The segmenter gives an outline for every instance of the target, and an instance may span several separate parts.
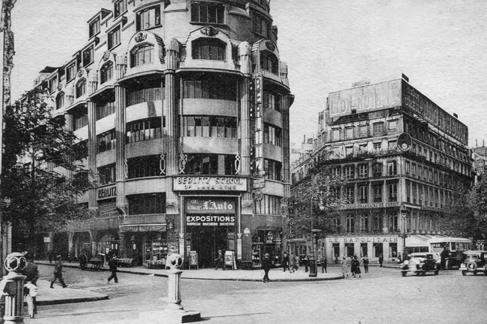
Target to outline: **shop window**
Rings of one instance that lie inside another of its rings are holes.
[[[95,47],[91,46],[87,49],[85,49],[82,53],[83,66],[85,67],[93,63],[94,57],[94,48]]]
[[[89,23],[89,38],[91,38],[96,35],[100,32],[100,19],[99,17]]]
[[[208,2],[202,2],[196,1],[191,3],[191,23],[218,24],[224,24],[224,8],[223,4]]]
[[[281,162],[276,161],[268,159],[264,159],[264,168],[266,180],[267,179],[279,181],[282,181],[282,176],[281,174],[282,170],[282,166]]]
[[[83,79],[79,81],[78,81],[76,85],[76,98],[78,98],[82,96],[86,93],[86,81],[87,80]]]
[[[382,202],[382,198],[383,192],[382,194],[383,189],[383,185],[380,181],[379,183],[373,183],[372,187],[373,189],[373,201],[376,202]]]
[[[113,62],[111,61],[109,61],[103,65],[100,70],[100,84],[103,84],[108,81],[112,79],[113,75]]]
[[[391,257],[398,257],[397,243],[389,243],[390,258]]]
[[[233,138],[237,138],[237,119],[233,117],[204,116],[203,116],[185,116],[183,119],[183,132],[184,136],[191,137],[197,136],[200,137],[210,137]]]
[[[59,109],[63,107],[64,105],[65,100],[65,96],[64,92],[60,92],[56,97],[56,109]]]
[[[151,119],[139,120],[128,123],[126,129],[127,143],[132,143],[160,138],[162,137],[161,121],[161,117],[149,118]]]
[[[112,49],[117,46],[121,43],[121,35],[120,26],[117,27],[108,33],[108,48],[109,50]]]
[[[376,258],[383,256],[383,243],[373,243],[374,257],[378,257]]]
[[[354,250],[354,243],[345,243],[345,249],[347,258],[348,257],[353,257],[355,255]]]
[[[127,0],[116,0],[114,4],[114,19],[118,17],[127,11]]]
[[[276,75],[278,75],[278,61],[275,55],[274,54],[263,51],[260,56],[261,69],[272,73]]]
[[[116,143],[116,139],[115,130],[113,130],[97,135],[97,152],[99,153],[115,149]]]
[[[154,46],[149,44],[145,44],[143,45],[135,47],[137,48],[132,49],[130,57],[131,63],[131,67],[134,67],[153,63],[154,50]]]
[[[192,59],[209,60],[219,60],[224,61],[226,56],[226,43],[218,39],[200,38],[192,42]]]
[[[115,164],[110,164],[112,165],[109,165],[98,168],[98,172],[99,184],[101,185],[105,185],[113,183],[115,183],[116,177],[116,171]]]
[[[135,158],[127,160],[128,168],[128,179],[138,178],[158,176],[161,174],[160,165],[160,159],[158,155],[148,156]]]
[[[361,243],[360,246],[361,252],[361,256],[363,257],[367,257],[368,255],[368,248],[367,243]]]
[[[230,100],[235,101],[236,99],[236,83],[234,79],[213,75],[203,75],[197,79],[183,80],[183,98],[193,98],[216,99]]]
[[[264,96],[263,101],[264,109],[270,109],[281,112],[281,96],[272,92],[266,91],[264,91]]]
[[[146,194],[127,196],[128,203],[129,207],[129,215],[152,214],[161,214],[166,212],[166,197],[165,193],[153,193],[151,194]]]

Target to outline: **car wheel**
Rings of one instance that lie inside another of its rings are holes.
[[[462,275],[465,276],[466,276],[467,272],[468,271],[462,271]]]
[[[439,273],[439,271],[437,269],[434,273],[434,275],[438,275]]]
[[[405,277],[407,273],[406,271],[402,271],[401,273],[403,278],[404,277]]]

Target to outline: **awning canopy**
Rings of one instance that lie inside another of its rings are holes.
[[[121,232],[165,232],[166,230],[166,225],[164,224],[135,224],[131,225],[122,225],[120,226]]]
[[[406,247],[428,247],[428,240],[429,240],[435,236],[429,235],[411,235],[407,237],[406,238]]]

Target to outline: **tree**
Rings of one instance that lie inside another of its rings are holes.
[[[88,173],[81,163],[82,158],[86,155],[86,147],[78,143],[75,135],[66,129],[64,116],[53,116],[51,110],[44,101],[41,93],[29,93],[24,100],[6,108],[4,119],[5,123],[4,140],[5,138],[2,178],[2,199],[4,203],[4,219],[11,222],[15,233],[24,237],[29,248],[33,248],[36,233],[59,230],[64,227],[67,221],[88,215],[85,208],[81,207],[77,202],[78,197],[90,186],[88,179]]]
[[[292,207],[294,216],[290,215],[293,219],[293,224],[295,232],[310,233],[312,228],[321,229],[323,233],[333,233],[339,230],[334,222],[338,214],[338,209],[348,201],[344,198],[340,197],[340,189],[345,184],[344,180],[339,177],[333,175],[329,166],[322,165],[320,168],[316,168],[310,171],[310,176],[304,179],[293,187],[289,205]]]
[[[487,176],[483,175],[477,183],[471,189],[468,194],[468,205],[472,212],[472,235],[475,241],[481,240],[485,242],[487,238]]]

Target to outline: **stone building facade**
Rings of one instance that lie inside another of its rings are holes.
[[[56,250],[66,250],[75,258],[84,250],[92,254],[116,250],[121,256],[131,258],[138,264],[166,257],[171,251],[189,255],[197,252],[200,266],[211,266],[218,249],[233,251],[237,259],[247,265],[258,264],[261,252],[280,253],[284,206],[290,193],[289,140],[289,110],[293,100],[289,87],[286,64],[281,61],[277,44],[278,29],[273,25],[268,0],[167,0],[163,1],[115,0],[110,10],[102,9],[87,21],[88,39],[63,66],[45,68],[36,86],[46,90],[52,98],[57,114],[65,114],[71,128],[87,148],[86,165],[95,175],[96,188],[86,193],[80,201],[92,211],[92,219],[70,225],[65,239],[58,240],[62,246],[49,246]]]
[[[412,86],[407,78],[400,79],[374,84],[360,84],[350,89],[329,93],[327,100],[327,108],[319,116],[319,133],[315,141],[314,151],[308,159],[300,161],[292,169],[294,194],[313,168],[326,167],[333,176],[342,178],[345,184],[335,191],[347,202],[338,208],[338,216],[330,216],[330,231],[319,243],[321,250],[330,260],[353,256],[366,256],[376,261],[381,254],[385,260],[397,259],[405,251],[412,252],[426,248],[428,238],[444,234],[440,224],[462,190],[469,187],[472,181],[472,163],[468,147],[468,129],[456,116],[448,113]]]

